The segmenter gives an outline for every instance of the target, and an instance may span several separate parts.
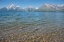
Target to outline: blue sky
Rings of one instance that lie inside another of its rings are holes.
[[[0,8],[5,6],[5,7],[12,4],[12,3],[19,6],[26,8],[26,7],[31,6],[38,7],[46,3],[51,4],[64,4],[64,0],[0,0]]]

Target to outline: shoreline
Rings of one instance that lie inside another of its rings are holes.
[[[8,31],[5,31],[5,32],[0,32],[0,40],[1,42],[64,42],[63,38],[64,39],[64,36],[63,35],[64,35],[63,31],[64,31],[64,28],[52,28],[50,29],[50,28],[41,29],[41,28],[35,28],[34,26],[33,29],[30,30],[28,30],[29,28],[27,27],[27,28],[22,28],[23,27],[15,28]],[[54,30],[53,32],[52,30]],[[31,27],[30,27],[31,28]],[[35,29],[34,28],[35,28]],[[27,29],[27,30],[26,29]],[[28,30],[28,31],[27,30]],[[32,30],[32,31],[31,30]]]

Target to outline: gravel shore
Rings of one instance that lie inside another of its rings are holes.
[[[0,42],[64,42],[64,28],[51,28],[45,29],[47,28],[43,29],[41,28],[44,28],[40,26],[40,27],[35,28],[34,26],[33,28],[31,27],[27,28],[29,27],[25,28],[19,27],[15,29],[15,28],[9,30],[5,29],[6,30],[0,30]],[[30,29],[31,28],[33,29]]]

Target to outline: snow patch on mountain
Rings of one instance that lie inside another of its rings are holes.
[[[19,6],[14,5],[16,4],[12,4],[7,7],[0,8],[0,11],[5,11],[3,10],[8,11],[24,11],[29,12],[33,11],[31,12],[36,11],[64,11],[64,4],[58,5],[60,4],[56,5],[58,4],[45,4],[41,6],[38,8],[36,8],[32,6],[28,6],[27,8],[23,8]]]

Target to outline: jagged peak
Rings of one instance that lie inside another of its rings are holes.
[[[52,6],[56,4],[47,4],[47,3],[43,5],[48,6]]]
[[[15,9],[17,7],[21,7],[19,6],[14,5],[16,4],[12,4],[7,7],[8,10],[12,8]]]
[[[7,7],[11,7],[9,8],[14,7],[15,7],[15,4],[12,4]]]
[[[58,7],[64,7],[64,4],[60,4],[62,5],[58,4]]]
[[[15,6],[16,5],[12,3],[11,6]]]

